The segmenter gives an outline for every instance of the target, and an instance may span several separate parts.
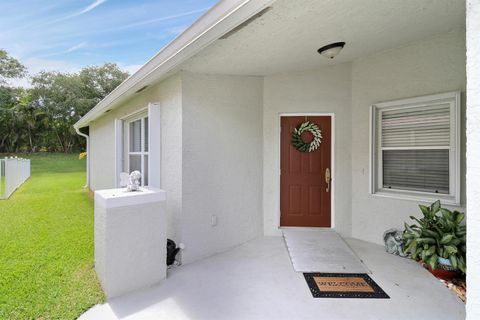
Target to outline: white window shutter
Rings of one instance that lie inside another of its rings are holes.
[[[159,103],[150,103],[148,106],[148,139],[149,143],[148,170],[148,176],[149,186],[157,188],[161,188],[161,120],[161,112]]]
[[[115,187],[120,187],[120,174],[123,170],[123,159],[124,135],[123,131],[124,125],[124,121],[119,119],[115,119]]]

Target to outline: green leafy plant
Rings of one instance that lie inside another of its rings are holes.
[[[439,257],[448,259],[455,270],[466,272],[466,226],[461,222],[465,219],[465,214],[457,211],[451,211],[442,207],[439,200],[429,206],[419,205],[420,209],[424,217],[419,219],[413,216],[409,217],[417,223],[409,224],[405,223],[405,228],[403,236],[405,241],[405,252],[410,254],[412,259],[418,260],[422,260],[429,265],[432,269],[436,269],[439,264]]]

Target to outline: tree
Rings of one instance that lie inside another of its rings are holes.
[[[17,128],[18,123],[16,118],[14,112],[13,108],[16,102],[16,95],[17,97],[16,89],[0,85],[0,151],[7,152],[14,152],[17,142],[19,139],[19,134]]]
[[[79,76],[81,95],[82,98],[78,101],[76,113],[77,111],[78,120],[92,108],[97,104],[107,95],[111,92],[126,79],[129,75],[127,72],[121,71],[117,65],[113,63],[107,63],[101,66],[92,66],[84,68],[79,72]]]
[[[13,78],[19,78],[24,77],[26,73],[26,69],[19,61],[12,57],[4,50],[0,48],[0,151],[2,150],[12,152],[17,150],[19,141],[21,140],[21,134],[18,129],[19,123],[19,119],[16,117],[14,107],[18,100],[18,89],[8,86],[6,79]]]
[[[48,119],[45,111],[41,108],[36,107],[32,98],[31,90],[19,89],[17,102],[13,108],[14,113],[18,122],[20,123],[22,130],[22,141],[27,141],[29,150],[32,152],[36,152],[38,147],[41,143],[42,132],[48,131]]]
[[[32,87],[31,92],[33,101],[36,109],[43,110],[48,119],[47,129],[43,131],[42,137],[45,144],[49,151],[55,151],[70,152],[76,143],[76,137],[74,132],[72,126],[75,121],[76,107],[77,101],[80,96],[80,84],[76,75],[64,74],[56,72],[42,72],[32,78]]]
[[[6,51],[0,48],[0,84],[4,84],[7,78],[23,78],[26,74],[26,70],[24,66],[20,62],[14,58],[8,55]]]
[[[53,151],[69,152],[84,150],[84,140],[76,134],[73,124],[77,121],[123,81],[128,77],[128,73],[121,71],[116,64],[108,63],[101,66],[92,66],[84,68],[77,73],[48,72],[44,71],[37,74],[31,78],[32,88],[27,89],[11,87],[6,80],[10,78],[18,78],[26,75],[26,69],[19,61],[8,55],[6,51],[0,49],[0,152],[36,151],[42,149]]]
[[[112,91],[130,75],[127,72],[121,71],[115,63],[107,63],[102,66],[93,66],[82,69],[79,74],[82,85],[83,96],[88,99],[93,99],[92,103],[96,104],[108,94]]]
[[[77,121],[125,79],[128,77],[128,73],[121,71],[116,64],[109,63],[98,67],[89,67],[82,69],[78,74],[66,74],[55,72],[42,72],[32,78],[32,83],[33,87],[31,90],[33,100],[37,109],[43,109],[48,119],[48,128],[43,136],[45,143],[51,151],[57,151],[70,152],[74,150],[78,151],[84,147],[84,140],[77,135],[73,128],[73,124]]]

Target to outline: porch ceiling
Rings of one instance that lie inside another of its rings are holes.
[[[410,42],[418,41],[433,35],[447,32],[453,29],[464,28],[465,22],[465,0],[385,0],[369,1],[347,0],[278,0],[271,6],[271,10],[225,39],[220,39],[180,66],[184,70],[202,73],[252,75],[266,75],[284,72],[302,70],[338,63],[348,62],[373,53],[401,46]],[[332,61],[320,56],[316,51],[319,47],[336,41],[345,41],[346,45],[343,51]]]

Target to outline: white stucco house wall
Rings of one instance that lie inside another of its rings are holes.
[[[465,15],[467,8],[478,15],[480,8],[476,1],[449,0],[427,1],[368,1],[258,0],[254,1],[222,0],[125,81],[78,122],[74,127],[88,137],[88,185],[93,190],[118,187],[120,172],[129,171],[132,162],[142,158],[144,175],[149,184],[167,191],[167,236],[186,245],[181,254],[182,263],[188,263],[228,249],[262,235],[279,235],[281,224],[281,118],[288,116],[329,116],[332,124],[330,226],[342,235],[381,244],[383,232],[390,228],[401,228],[410,215],[418,213],[418,205],[440,198],[446,206],[464,212],[468,206],[467,221],[472,221],[467,189],[466,115],[470,92],[467,87]],[[449,108],[449,132],[448,193],[384,190],[375,184],[379,174],[373,113],[386,105],[417,104],[436,99],[446,92]],[[346,45],[336,58],[328,59],[316,53],[318,48],[336,41],[344,41]],[[130,153],[129,129],[141,132],[138,153]],[[478,33],[468,48],[478,54]],[[472,102],[479,90],[472,85]],[[479,19],[469,18],[472,29]],[[471,161],[472,175],[477,166]],[[471,147],[478,147],[478,140]]]

